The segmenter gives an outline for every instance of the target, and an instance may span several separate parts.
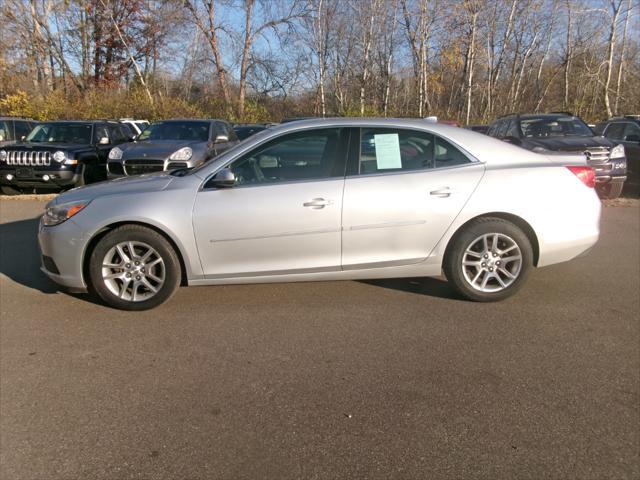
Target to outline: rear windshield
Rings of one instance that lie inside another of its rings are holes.
[[[537,117],[521,119],[520,124],[522,132],[525,137],[535,138],[548,137],[575,136],[593,136],[593,132],[579,118],[567,116],[565,117],[550,118],[548,117]]]
[[[171,121],[169,122],[158,122],[150,125],[142,131],[138,138],[139,141],[170,140],[197,141],[205,142],[208,141],[210,124],[209,122],[181,122]]]
[[[36,126],[27,137],[25,141],[32,142],[55,143],[91,144],[92,132],[92,124],[88,123],[45,123]]]

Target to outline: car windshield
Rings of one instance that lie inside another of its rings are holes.
[[[259,126],[252,127],[246,126],[248,127],[238,127],[234,130],[239,140],[243,140],[261,131],[265,130],[265,127]]]
[[[138,141],[145,141],[170,140],[195,141],[206,142],[209,138],[209,132],[210,122],[196,122],[192,121],[184,122],[168,121],[170,122],[158,122],[150,125],[139,134]]]
[[[59,143],[67,143],[90,144],[92,136],[92,124],[88,123],[44,123],[35,127],[26,138],[26,142]]]
[[[521,119],[520,124],[522,132],[525,137],[534,138],[574,136],[593,136],[593,132],[577,117],[564,116],[562,117],[536,117]]]
[[[239,151],[243,150],[246,146],[246,142],[238,142],[233,146],[226,150],[216,157],[211,160],[217,159],[219,157],[232,155]],[[272,133],[267,129],[265,129],[250,137],[252,139],[247,141],[259,140],[263,138],[267,137]],[[190,175],[198,172],[203,169],[207,168],[210,164],[210,162],[205,162],[195,167],[190,169],[187,174]]]

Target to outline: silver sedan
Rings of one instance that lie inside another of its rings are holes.
[[[502,300],[519,290],[532,268],[569,260],[589,250],[599,238],[600,203],[594,191],[594,173],[581,157],[546,157],[468,130],[417,120],[381,119],[329,119],[294,122],[262,132],[198,168],[131,177],[75,189],[59,196],[47,206],[38,232],[44,273],[69,290],[90,290],[112,307],[131,310],[150,309],[167,300],[180,285],[201,285],[438,276],[444,273],[455,290],[464,298],[479,301]]]

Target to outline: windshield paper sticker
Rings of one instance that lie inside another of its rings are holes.
[[[401,169],[402,167],[399,140],[399,135],[395,133],[393,134],[375,134],[374,138],[377,167],[378,170],[387,169]]]

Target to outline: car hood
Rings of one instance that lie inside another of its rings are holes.
[[[554,151],[583,151],[586,149],[596,147],[613,147],[613,145],[608,139],[596,136],[592,137],[568,136],[566,137],[527,138],[526,141],[530,143],[535,147],[540,147]]]
[[[185,147],[190,147],[195,150],[197,148],[206,144],[206,142],[196,141],[181,141],[170,140],[166,141],[147,141],[133,142],[118,146],[123,152],[123,158],[138,158],[146,156],[150,158],[163,158],[167,157],[178,150]]]
[[[80,201],[89,201],[98,197],[131,193],[145,193],[163,190],[176,178],[165,172],[160,172],[152,174],[129,177],[125,177],[113,180],[101,182],[82,187],[75,188],[57,196],[50,204],[59,204]]]

